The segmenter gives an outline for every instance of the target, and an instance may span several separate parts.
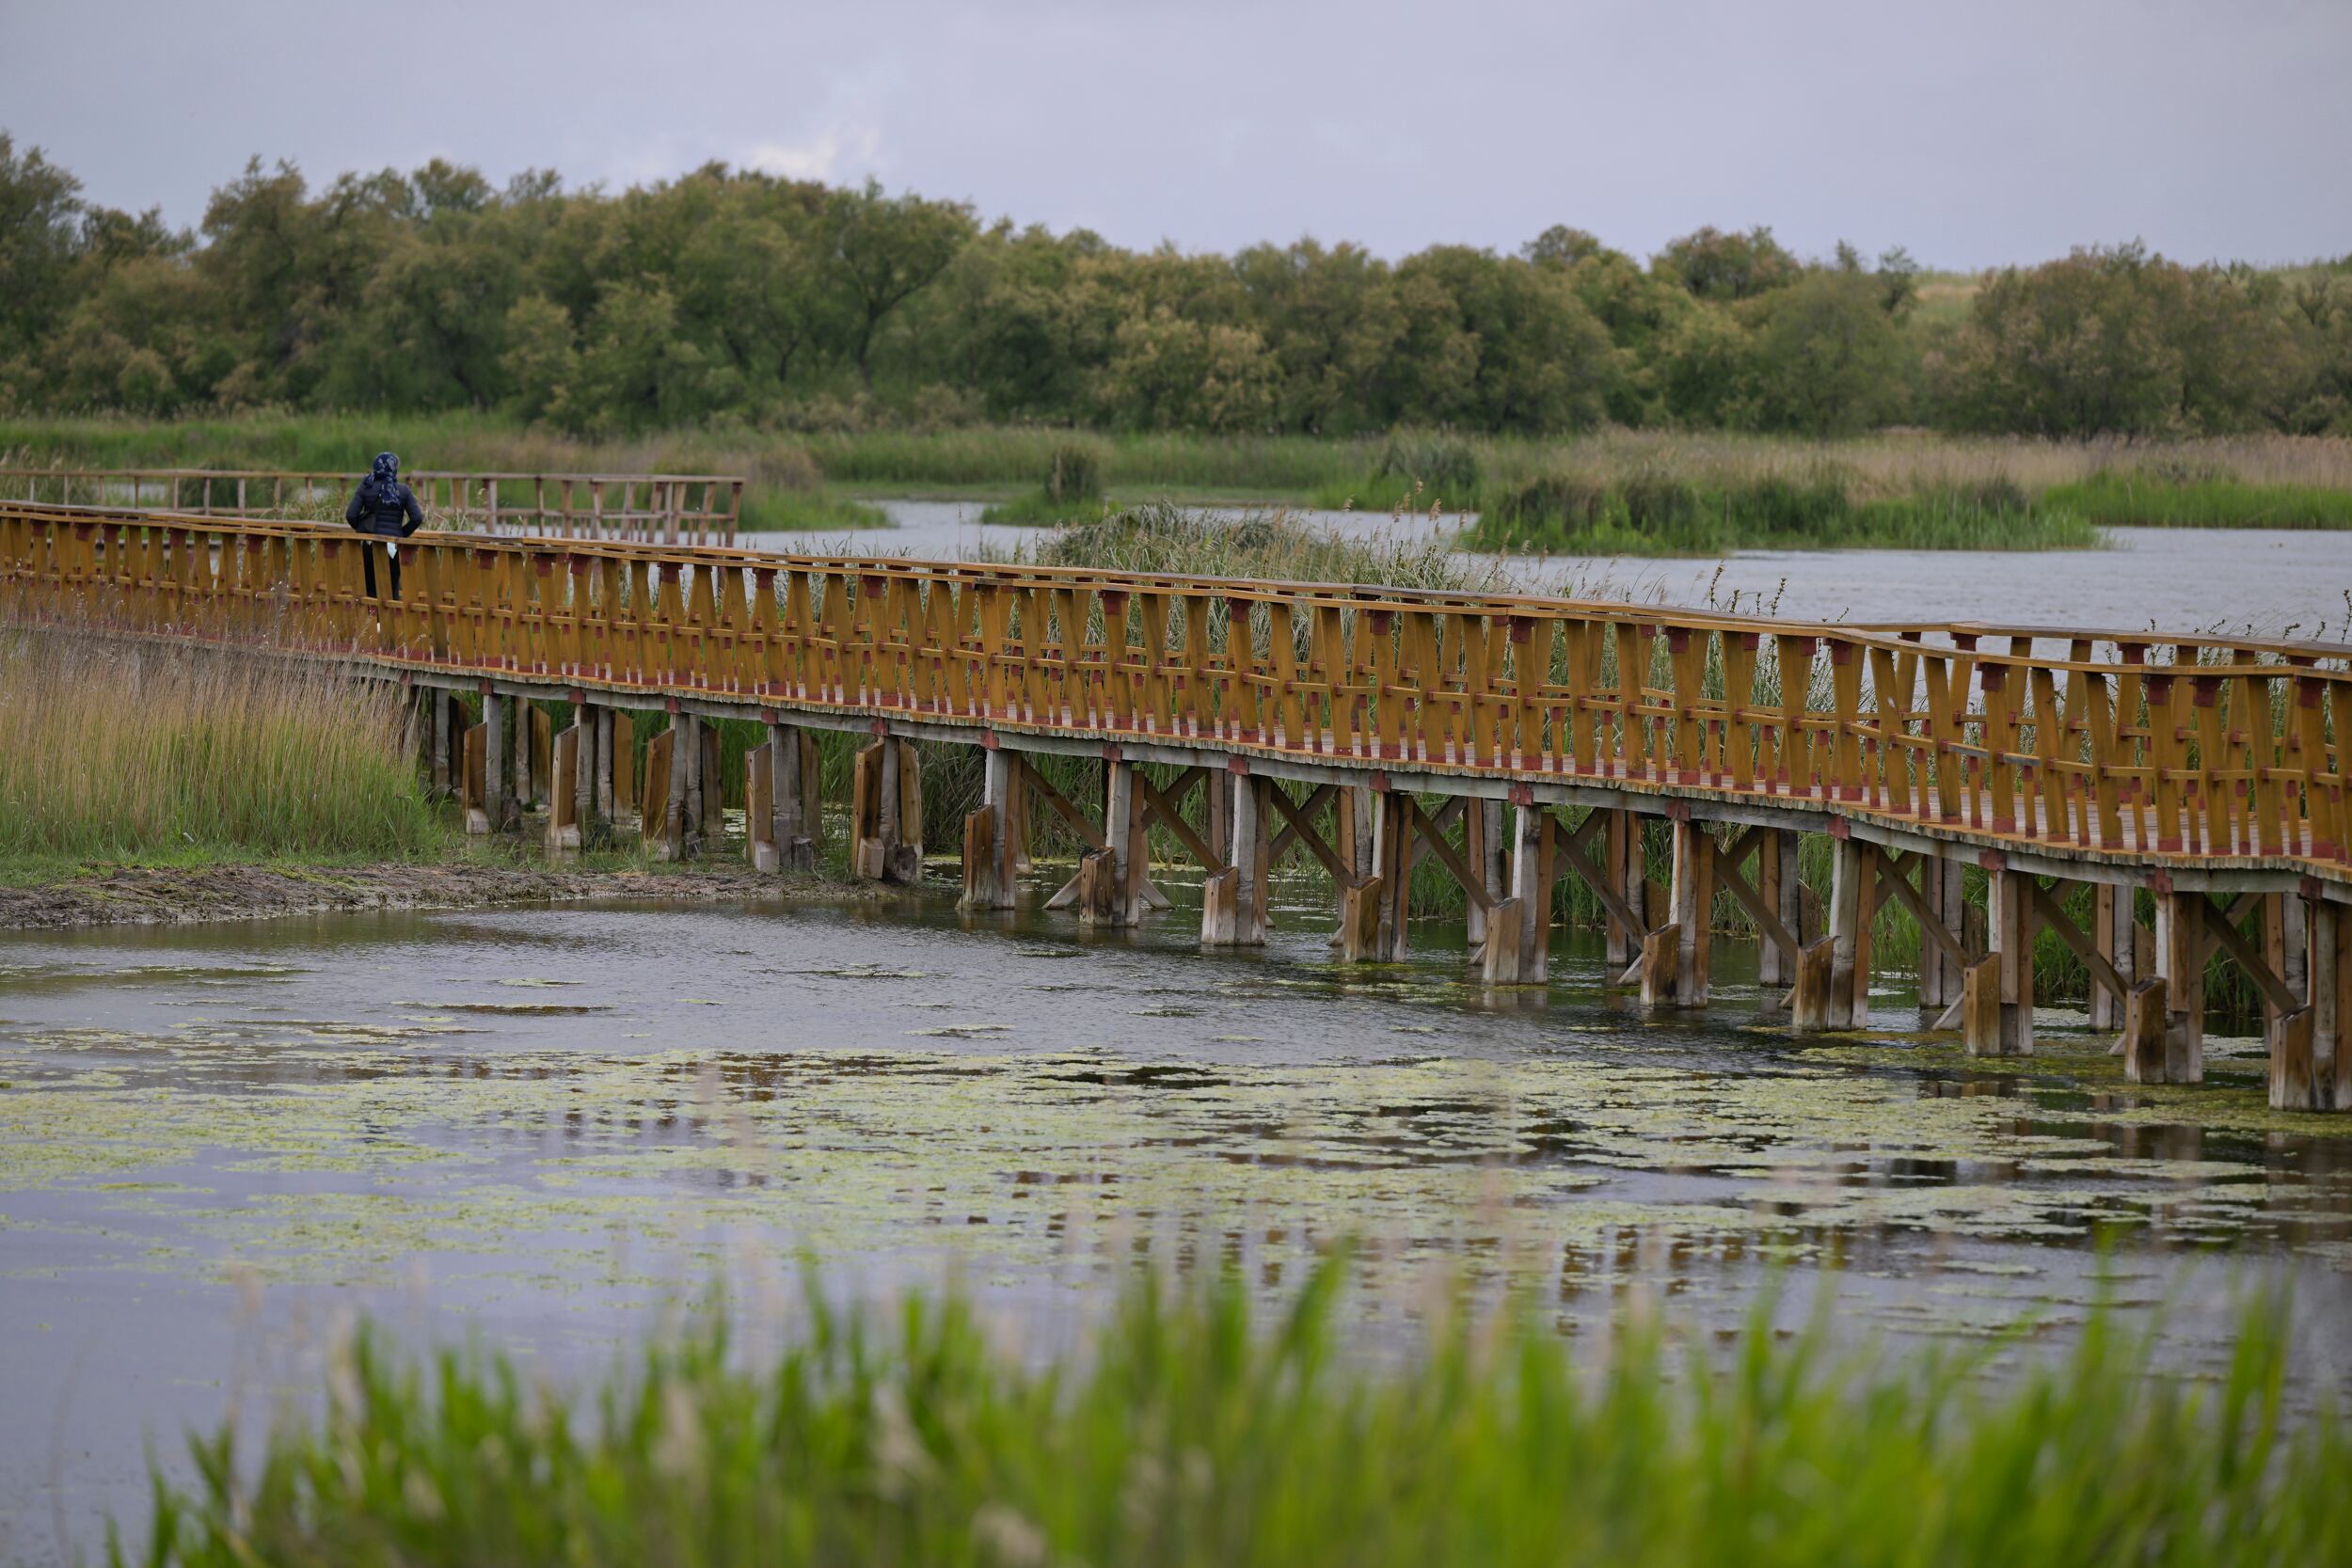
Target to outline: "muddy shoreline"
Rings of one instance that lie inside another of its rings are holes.
[[[393,864],[324,868],[241,865],[176,868],[99,867],[36,885],[0,888],[0,930],[47,930],[138,924],[187,924],[384,910],[455,909],[620,899],[655,899],[702,902],[757,897],[841,897],[854,889],[811,877],[781,877],[744,869],[571,870],[455,864]]]

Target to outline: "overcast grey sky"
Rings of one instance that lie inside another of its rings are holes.
[[[1557,221],[1642,255],[1695,226],[1769,224],[1801,253],[1902,244],[1931,265],[1978,267],[2137,236],[2181,259],[2299,260],[2352,251],[2352,0],[1750,0],[1290,3],[871,0],[860,5],[458,0],[0,0],[0,125],[79,172],[93,199],[189,222],[249,155],[294,160],[313,180],[445,156],[503,179],[530,166],[614,186],[669,177],[712,159],[837,182],[866,177],[1059,230],[1084,224],[1124,245],[1228,249],[1262,239],[1354,239],[1391,257],[1443,240],[1511,248]]]

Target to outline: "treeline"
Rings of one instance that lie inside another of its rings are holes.
[[[1923,307],[1920,270],[1903,251],[1800,261],[1760,228],[1742,234],[1702,229],[1644,261],[1560,226],[1510,255],[1444,245],[1391,263],[1346,244],[1259,245],[1231,256],[1123,250],[1090,233],[982,222],[967,205],[708,166],[673,182],[610,194],[532,171],[497,188],[475,170],[436,162],[409,174],[346,175],[315,191],[293,166],[254,164],[214,194],[198,231],[86,203],[71,172],[0,135],[0,405],[21,411],[119,410],[151,416],[249,408],[496,412],[592,436],[705,423],[817,430],[1025,421],[1110,429],[1350,435],[1410,425],[1531,435],[1624,426],[1838,435],[1900,423],[2051,436],[2352,431],[2352,259],[2290,270],[2178,265],[2132,243],[1989,275],[1953,309]]]

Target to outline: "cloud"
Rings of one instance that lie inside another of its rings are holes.
[[[813,137],[792,142],[759,141],[739,155],[736,161],[743,168],[794,180],[840,183],[857,178],[883,173],[886,164],[880,151],[880,135],[871,125],[833,126]]]

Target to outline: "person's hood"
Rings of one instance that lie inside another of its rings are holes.
[[[387,451],[377,454],[373,460],[371,475],[373,479],[381,483],[389,483],[398,480],[399,461],[394,453]]]

